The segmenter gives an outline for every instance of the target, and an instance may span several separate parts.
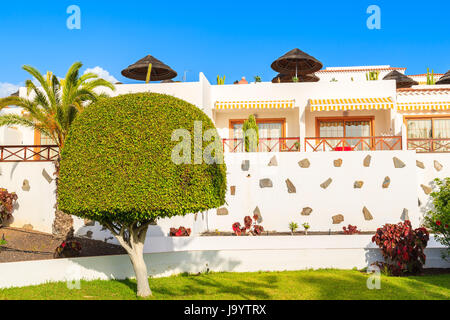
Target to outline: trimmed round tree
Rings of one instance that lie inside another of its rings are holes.
[[[111,231],[128,253],[136,275],[138,296],[151,296],[146,265],[143,256],[144,243],[149,225],[157,223],[157,219],[183,215],[204,211],[222,206],[225,201],[226,183],[226,168],[223,162],[223,151],[219,136],[210,118],[194,105],[171,96],[153,93],[125,94],[114,98],[104,98],[87,108],[73,123],[62,154],[59,185],[59,203],[62,210],[69,214],[97,221]]]

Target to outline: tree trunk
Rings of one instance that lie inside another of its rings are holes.
[[[74,235],[73,223],[73,219],[71,215],[66,214],[60,210],[59,211],[58,204],[58,184],[59,176],[60,160],[59,156],[55,163],[55,169],[54,176],[55,174],[56,192],[56,207],[55,218],[53,222],[52,229],[52,233],[56,238],[61,239],[65,241],[70,240]]]
[[[142,224],[138,227],[136,222],[129,226],[122,226],[119,232],[110,224],[105,225],[116,237],[121,245],[125,248],[129,256],[136,276],[137,288],[137,297],[146,297],[153,296],[149,285],[147,268],[143,256],[143,251],[148,227],[151,222]],[[126,235],[126,231],[128,231],[128,236]]]
[[[143,256],[143,242],[138,244],[133,244],[133,250],[129,254],[132,265],[136,276],[137,288],[137,297],[146,297],[153,296],[149,285],[147,268]]]

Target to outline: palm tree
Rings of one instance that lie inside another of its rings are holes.
[[[28,79],[25,83],[28,98],[12,96],[0,99],[0,111],[6,107],[14,105],[21,108],[26,112],[22,115],[12,114],[0,115],[0,127],[17,125],[33,129],[50,138],[62,150],[71,125],[79,113],[102,96],[95,92],[98,87],[105,87],[115,91],[114,85],[92,73],[88,73],[80,76],[81,62],[76,62],[68,70],[65,79],[61,80],[48,71],[45,78],[37,69],[30,66],[23,66],[23,69],[33,76],[36,82]],[[54,235],[64,238],[70,238],[73,234],[73,221],[71,217],[56,209],[53,231]],[[58,179],[60,158],[55,162],[56,170],[55,174]]]
[[[83,64],[77,61],[69,69],[64,80],[60,80],[49,71],[45,77],[36,69],[30,66],[23,66],[23,69],[32,75],[40,86],[38,88],[33,80],[27,80],[25,84],[29,98],[24,98],[12,96],[6,98],[0,99],[0,110],[8,106],[14,105],[20,107],[25,111],[25,115],[9,114],[0,116],[0,126],[8,126],[17,125],[30,128],[37,131],[50,138],[62,149],[70,127],[78,113],[82,112],[89,104],[96,101],[100,96],[94,90],[100,87],[105,87],[115,90],[114,85],[108,81],[100,78],[96,74],[88,73],[80,76],[79,71]]]

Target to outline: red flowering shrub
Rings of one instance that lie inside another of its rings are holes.
[[[360,232],[361,231],[357,230],[357,226],[353,226],[349,224],[348,227],[343,227],[344,234],[348,235],[359,234]]]
[[[58,248],[57,247],[54,254],[54,258],[66,258],[77,257],[80,255],[81,251],[82,248],[80,243],[76,241],[72,241],[68,242],[64,241]]]
[[[171,228],[170,231],[170,236],[173,237],[189,237],[191,234],[191,229],[189,228],[181,227],[177,229],[175,228]]]
[[[14,193],[9,193],[6,189],[0,188],[0,226],[2,226],[3,222],[4,222],[12,217],[12,214],[15,202],[18,198],[16,194]]]
[[[388,267],[392,275],[401,275],[405,273],[409,273],[413,274],[421,272],[426,261],[426,257],[423,250],[426,248],[429,238],[429,232],[424,228],[412,229],[411,223],[408,220],[403,223],[393,224],[387,224],[378,229],[371,241],[378,245],[382,251],[385,261],[384,265]]]
[[[234,231],[235,235],[240,236],[249,234],[254,235],[261,235],[264,230],[263,226],[257,225],[256,224],[256,223],[258,219],[258,215],[255,215],[253,218],[255,222],[254,223],[252,219],[249,215],[244,218],[244,227],[241,227],[241,223],[237,222],[232,225],[233,233]]]

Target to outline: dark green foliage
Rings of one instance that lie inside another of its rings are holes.
[[[102,222],[114,222],[125,223],[153,221],[159,218],[198,212],[224,205],[226,188],[226,164],[194,164],[194,121],[203,121],[203,132],[209,129],[215,129],[214,124],[200,109],[184,101],[171,96],[152,93],[140,93],[102,99],[88,108],[77,118],[72,127],[62,154],[59,188],[59,203],[61,210],[70,214]],[[173,131],[177,129],[187,129],[191,134],[192,147],[191,152],[192,164],[175,165],[171,158],[173,148],[180,143],[171,139]],[[212,142],[203,142],[203,150]],[[223,159],[222,149],[217,158]]]

